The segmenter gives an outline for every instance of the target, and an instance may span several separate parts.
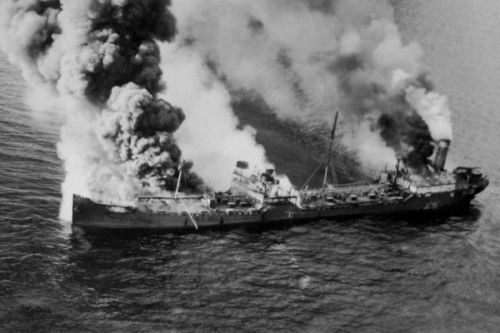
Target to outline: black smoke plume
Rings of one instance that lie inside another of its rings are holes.
[[[423,170],[434,150],[433,140],[428,126],[424,120],[405,98],[405,89],[401,89],[396,93],[391,93],[383,86],[367,80],[360,80],[358,74],[364,71],[362,59],[355,55],[341,57],[331,64],[330,69],[338,78],[340,94],[340,102],[343,108],[349,110],[349,116],[354,117],[357,121],[370,120],[372,130],[379,131],[381,137],[389,148],[390,146],[407,166],[417,171]],[[432,90],[432,82],[424,75],[419,75],[415,81],[405,82],[407,86],[421,87],[428,91]]]
[[[345,143],[357,153],[360,160],[368,169],[394,165],[398,156],[416,171],[423,170],[427,159],[432,150],[431,140],[451,139],[452,133],[450,111],[447,98],[434,90],[422,61],[423,50],[417,43],[405,41],[396,23],[394,1],[382,0],[331,0],[243,1],[219,0],[214,2],[192,0],[175,2],[172,9],[179,21],[180,39],[190,41],[181,46],[194,51],[215,65],[215,73],[234,91],[249,92],[248,96],[259,96],[280,119],[293,121],[312,130],[330,123],[336,110],[341,110]]]
[[[0,44],[11,60],[21,67],[28,82],[48,87],[57,93],[69,118],[63,131],[60,152],[67,165],[68,178],[86,178],[78,184],[82,192],[99,192],[118,197],[131,197],[142,192],[154,192],[164,189],[174,191],[182,154],[173,135],[185,119],[183,111],[157,96],[165,89],[160,66],[160,53],[158,42],[172,42],[176,34],[176,21],[169,9],[170,0],[122,0],[54,1],[6,0],[0,6],[0,30],[5,37]],[[192,163],[187,162],[182,167],[184,175],[184,190],[201,190],[202,180],[191,171]],[[115,188],[125,189],[126,193],[113,193]],[[86,123],[77,123],[84,118]],[[80,132],[81,138],[74,137]]]

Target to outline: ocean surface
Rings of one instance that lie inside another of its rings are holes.
[[[430,219],[357,219],[333,223],[321,221],[305,225],[258,232],[241,229],[231,231],[184,235],[141,236],[124,238],[94,239],[68,234],[58,219],[60,187],[65,173],[56,153],[60,121],[35,114],[25,104],[26,87],[18,70],[0,57],[0,332],[290,332],[498,332],[500,328],[500,156],[500,5],[499,0],[395,0],[397,21],[406,39],[420,42],[425,50],[424,60],[439,91],[449,96],[453,111],[454,138],[450,164],[481,166],[491,179],[490,187],[476,199],[470,209],[463,215]]]

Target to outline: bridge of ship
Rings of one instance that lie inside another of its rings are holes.
[[[442,183],[432,184],[424,182],[419,183],[419,182],[412,181],[408,179],[398,179],[397,184],[400,188],[408,191],[413,194],[423,194],[436,193],[451,192],[456,189],[456,183],[453,181],[449,181]]]

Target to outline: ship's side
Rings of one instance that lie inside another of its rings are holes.
[[[136,207],[116,206],[98,203],[86,198],[80,196],[74,195],[73,200],[73,225],[87,230],[92,229],[113,229],[134,230],[185,231],[217,227],[232,226],[253,223],[262,221],[262,212],[255,210],[219,212],[208,212],[192,213],[187,211],[175,212],[168,212],[142,211]]]
[[[243,225],[263,225],[277,223],[288,223],[313,221],[323,219],[331,220],[368,215],[382,216],[389,215],[409,215],[415,213],[429,213],[449,211],[469,204],[476,194],[465,191],[452,191],[414,195],[410,194],[405,197],[399,196],[370,200],[345,203],[326,204],[321,206],[301,208],[291,202],[267,206],[259,210],[244,212],[214,212],[189,214],[185,212],[178,213],[156,212],[144,212],[132,207],[120,207],[100,204],[79,196],[74,196],[74,203],[73,224],[86,230],[106,229],[115,230],[184,231],[192,231],[205,228],[231,227]]]
[[[107,230],[189,231],[207,228],[247,225],[267,225],[277,223],[305,222],[323,219],[332,220],[367,215],[398,215],[443,212],[467,206],[475,196],[486,188],[490,181],[476,168],[457,167],[451,174],[444,169],[449,142],[440,142],[434,162],[428,172],[421,174],[413,173],[397,166],[395,171],[383,172],[378,182],[370,184],[360,184],[324,186],[319,189],[305,189],[283,188],[271,169],[257,174],[249,170],[247,163],[238,162],[229,191],[224,193],[216,193],[194,196],[180,195],[176,192],[173,197],[143,197],[128,205],[113,205],[74,195],[73,200],[73,225],[88,230]]]

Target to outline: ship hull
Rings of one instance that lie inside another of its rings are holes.
[[[118,231],[175,232],[190,232],[202,229],[227,228],[250,225],[263,227],[281,224],[301,223],[320,220],[335,220],[361,216],[379,216],[425,214],[448,213],[466,207],[474,197],[474,193],[454,191],[445,193],[438,193],[386,200],[375,200],[368,202],[337,204],[316,208],[302,209],[291,203],[267,207],[267,210],[248,213],[235,213],[229,214],[221,212],[215,213],[186,215],[173,213],[149,212],[144,212],[134,209],[124,209],[124,211],[116,212],[109,209],[110,206],[96,203],[89,199],[74,195],[73,201],[73,226],[82,229],[87,232]]]

